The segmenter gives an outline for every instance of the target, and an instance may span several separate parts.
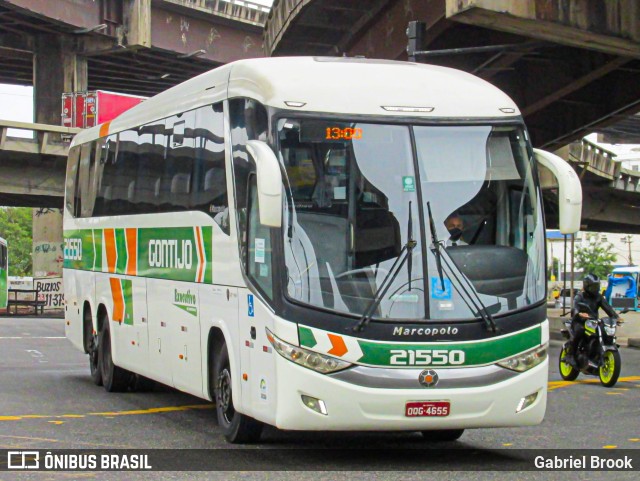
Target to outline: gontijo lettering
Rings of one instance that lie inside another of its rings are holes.
[[[174,239],[150,240],[148,250],[150,267],[172,268],[185,269],[191,269],[193,257],[193,246],[191,240],[183,240],[179,241]]]

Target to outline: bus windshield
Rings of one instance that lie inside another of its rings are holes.
[[[278,121],[278,150],[286,172],[283,232],[287,279],[286,295],[297,303],[362,316],[377,296],[382,299],[371,316],[375,319],[477,319],[480,305],[495,315],[539,302],[544,298],[544,239],[540,196],[524,132],[520,126],[432,126],[390,125],[318,119],[285,118]],[[429,204],[435,232],[430,231]],[[405,249],[415,240],[415,249]],[[441,244],[437,250],[433,238]]]

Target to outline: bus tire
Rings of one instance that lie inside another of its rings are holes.
[[[448,430],[441,430],[421,431],[422,436],[426,441],[435,442],[450,442],[458,440],[462,435],[464,433],[464,429],[450,429]]]
[[[95,385],[100,386],[102,385],[102,376],[99,352],[98,334],[94,333],[90,310],[85,308],[84,323],[84,330],[86,350],[89,356],[90,375]]]
[[[101,370],[103,385],[107,392],[122,392],[127,390],[130,382],[131,374],[127,371],[115,365],[112,358],[109,319],[106,313],[102,323],[101,334],[99,340],[99,362],[101,366]]]
[[[264,424],[250,417],[235,411],[233,404],[232,391],[232,382],[230,365],[228,351],[226,347],[226,343],[223,342],[218,352],[213,358],[213,369],[210,369],[210,376],[214,390],[216,411],[219,426],[222,428],[224,435],[228,442],[236,444],[259,442]]]

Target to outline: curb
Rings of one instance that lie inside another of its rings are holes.
[[[629,338],[628,341],[628,347],[631,348],[640,349],[640,338]]]

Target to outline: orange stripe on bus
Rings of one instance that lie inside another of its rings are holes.
[[[197,282],[202,282],[203,278],[203,270],[205,266],[205,259],[203,250],[202,241],[201,228],[197,226],[196,231],[198,251],[200,255],[200,262],[198,268],[197,278]]]
[[[127,255],[128,253],[126,271],[127,275],[137,275],[137,229],[132,228],[126,229],[126,233]]]
[[[120,280],[116,278],[109,278],[112,293],[113,305],[113,321],[122,322],[124,319],[124,301],[122,293],[121,284]]]
[[[115,273],[116,269],[116,264],[117,256],[115,238],[115,229],[104,229],[105,244],[105,248],[107,260],[107,270],[111,273]]]
[[[100,125],[99,132],[99,137],[104,137],[108,135],[111,121],[109,121]]]

